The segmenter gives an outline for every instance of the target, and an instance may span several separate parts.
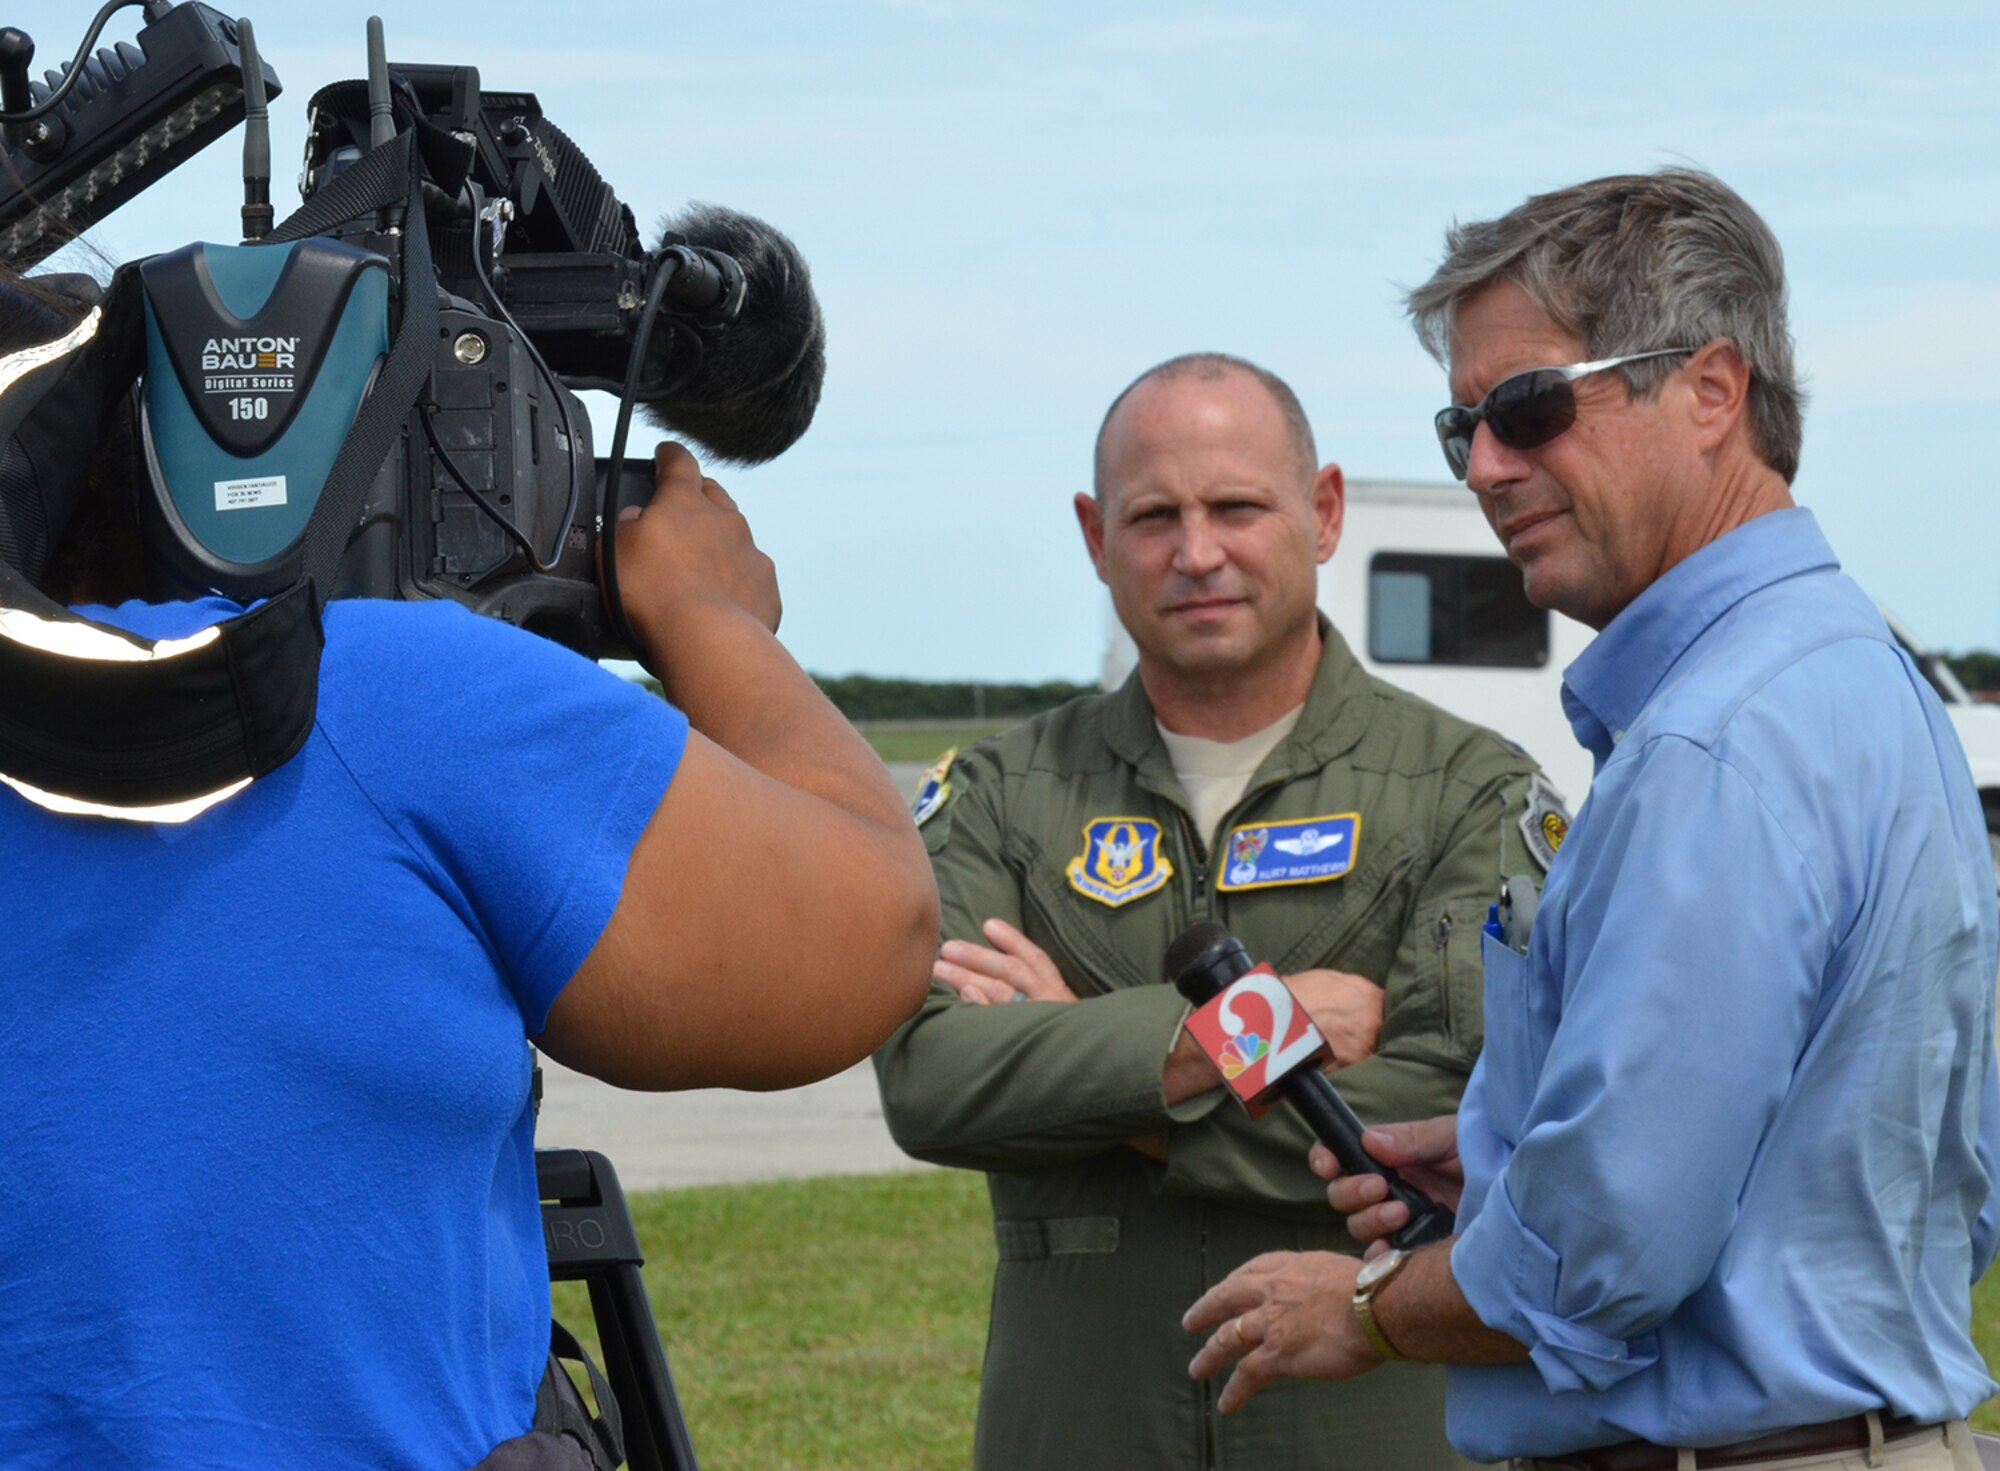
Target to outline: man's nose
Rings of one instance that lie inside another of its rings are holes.
[[[1496,494],[1530,474],[1533,466],[1524,453],[1502,443],[1483,420],[1475,426],[1469,454],[1465,482],[1470,489],[1482,495]]]
[[[1220,569],[1227,560],[1218,531],[1213,522],[1205,513],[1197,511],[1182,517],[1181,534],[1176,548],[1175,570],[1185,576],[1200,577]]]

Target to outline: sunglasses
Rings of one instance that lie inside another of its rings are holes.
[[[1656,350],[1563,366],[1538,368],[1509,376],[1494,387],[1476,406],[1452,405],[1440,411],[1435,418],[1436,431],[1453,476],[1462,482],[1467,476],[1474,435],[1479,422],[1485,421],[1501,444],[1520,450],[1532,449],[1557,438],[1575,423],[1576,405],[1573,383],[1580,378],[1637,361],[1695,352],[1693,347]]]

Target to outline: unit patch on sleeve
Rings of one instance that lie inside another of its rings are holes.
[[[1344,876],[1354,865],[1361,824],[1358,812],[1240,826],[1231,830],[1225,838],[1225,858],[1218,889],[1227,892],[1328,881]]]
[[[1160,850],[1161,824],[1146,818],[1113,816],[1092,820],[1083,829],[1084,851],[1070,860],[1065,871],[1072,887],[1079,893],[1108,906],[1118,907],[1163,888],[1175,872],[1172,863]]]
[[[1546,873],[1562,846],[1569,826],[1569,817],[1560,795],[1539,773],[1531,779],[1527,792],[1524,812],[1519,821],[1519,827],[1530,854]]]
[[[957,747],[947,750],[921,777],[912,805],[912,812],[916,825],[920,827],[943,808],[952,790],[947,777],[957,754]]]

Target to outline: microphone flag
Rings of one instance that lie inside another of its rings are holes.
[[[1188,1016],[1186,1028],[1252,1118],[1259,1117],[1277,1101],[1285,1078],[1303,1067],[1315,1067],[1331,1053],[1329,1043],[1279,975],[1267,964],[1256,965]]]

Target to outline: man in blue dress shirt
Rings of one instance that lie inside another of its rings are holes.
[[[2000,1113],[1991,1042],[2000,924],[1980,802],[1942,708],[1789,490],[1799,459],[1803,399],[1791,363],[1781,251],[1760,217],[1712,176],[1672,170],[1582,183],[1448,233],[1446,262],[1409,299],[1419,337],[1449,370],[1453,404],[1437,417],[1446,458],[1475,494],[1535,602],[1602,630],[1565,676],[1564,707],[1597,775],[1551,869],[1530,934],[1489,924],[1484,943],[1486,1047],[1457,1116],[1370,1132],[1370,1151],[1458,1208],[1458,1235],[1410,1254],[1375,1249],[1368,1264],[1292,1252],[1257,1258],[1194,1305],[1186,1325],[1212,1334],[1191,1367],[1199,1377],[1236,1365],[1221,1402],[1227,1410],[1279,1375],[1347,1378],[1394,1356],[1450,1363],[1450,1438],[1474,1458],[1609,1471],[1767,1466],[1978,1467],[1963,1417],[1995,1387],[1970,1339],[1970,1290],[1995,1253]],[[1314,1158],[1357,1238],[1378,1240],[1408,1218],[1371,1175],[1344,1180],[1322,1150]]]

